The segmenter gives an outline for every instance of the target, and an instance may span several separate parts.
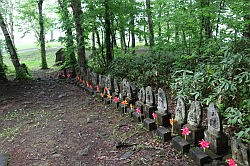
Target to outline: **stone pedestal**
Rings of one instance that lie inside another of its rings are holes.
[[[143,124],[145,128],[149,131],[152,131],[157,129],[157,128],[156,124],[154,120],[149,118],[145,118],[147,119],[144,119]]]
[[[207,163],[211,162],[211,160],[207,154],[202,150],[202,148],[195,147],[195,148],[190,149],[190,153],[188,154],[190,154],[190,158],[194,160],[194,162],[200,166],[203,166]]]
[[[125,110],[123,105],[120,105],[120,110],[121,114],[129,113],[128,112],[128,108],[130,107],[126,106],[125,105]]]
[[[208,132],[205,132],[205,139],[210,142],[209,149],[213,152],[218,155],[226,154],[228,151],[228,137],[223,133],[215,135],[212,134]]]
[[[144,103],[140,101],[136,101],[135,105],[135,109],[138,108],[139,108],[142,114],[144,114],[144,106],[145,104]]]
[[[133,112],[132,117],[133,115],[133,120],[134,118],[135,122],[140,123],[142,123],[144,119],[144,115],[142,113],[141,116],[137,113],[135,112]]]
[[[232,137],[231,143],[232,157],[236,162],[237,162],[238,166],[245,166],[250,165],[250,144],[246,144],[242,143],[242,141],[238,139],[235,138],[237,137]]]
[[[104,97],[104,101],[106,105],[112,104],[111,103],[111,99],[105,98]]]
[[[177,122],[179,121],[174,121],[173,127],[174,129],[174,133],[176,133],[180,136],[182,136],[181,132],[182,134],[182,130],[181,130],[185,124],[186,123]]]
[[[204,140],[204,129],[205,131],[204,127],[200,126],[202,127],[194,127],[188,124],[184,125],[184,127],[187,127],[191,132],[187,137],[187,141],[197,146],[198,146],[198,142],[202,140],[203,138]]]
[[[181,154],[188,153],[189,153],[190,148],[190,144],[183,138],[179,136],[175,137],[172,139],[172,146],[177,150],[181,152],[183,153]]]
[[[158,109],[157,108],[156,106],[152,106],[145,104],[144,107],[144,114],[146,118],[154,119],[153,118],[153,114],[152,116],[153,112],[154,112]]]
[[[162,141],[163,142],[165,142],[172,139],[171,135],[171,131],[168,129],[164,127],[162,127],[160,126],[157,130],[157,134],[160,138]]]
[[[205,152],[209,157],[210,158],[213,160],[222,160],[223,156],[222,155],[218,155],[211,151],[212,150],[206,149]],[[210,143],[209,147],[211,145]]]
[[[134,98],[129,98],[127,97],[124,99],[128,101],[128,105],[129,107],[131,103],[134,107],[135,105],[136,99]]]
[[[170,120],[171,118],[171,114],[159,112],[160,111],[156,111],[157,117],[157,122],[159,126],[168,127],[172,126],[170,124],[169,118]]]

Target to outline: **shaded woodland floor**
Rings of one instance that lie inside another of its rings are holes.
[[[35,79],[31,81],[19,82],[10,82],[3,84],[0,83],[0,153],[6,153],[10,155],[10,165],[14,166],[111,166],[135,165],[141,166],[145,165],[156,166],[162,165],[169,166],[195,166],[194,162],[186,156],[181,154],[172,148],[170,142],[161,143],[157,137],[155,131],[149,133],[144,129],[139,127],[129,116],[123,116],[111,106],[104,107],[104,103],[95,97],[89,95],[85,92],[75,85],[67,83],[70,81],[63,79],[56,79],[53,74],[44,73],[44,71],[35,73]],[[120,145],[125,145],[125,147],[120,147]]]

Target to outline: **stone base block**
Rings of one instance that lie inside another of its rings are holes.
[[[86,91],[91,95],[95,94],[94,93],[94,90],[88,87],[85,86],[83,87],[85,91]]]
[[[194,160],[194,162],[200,166],[203,166],[207,163],[211,162],[211,160],[208,155],[204,152],[203,151],[201,148],[196,147],[191,149],[190,148],[190,152],[189,155],[190,153],[190,158]]]
[[[182,136],[182,133],[181,135],[182,131],[183,130],[181,130],[185,124],[186,123],[182,123],[180,122],[174,121],[174,126],[173,124],[174,132],[175,133],[176,133],[180,136]]]
[[[133,114],[133,120],[134,118],[135,122],[140,123],[138,122],[142,123],[144,119],[144,115],[142,114],[141,113],[141,117],[138,113],[134,112],[133,112],[132,116]]]
[[[175,137],[172,139],[172,146],[177,150],[181,152],[183,153],[181,154],[188,153],[189,153],[190,148],[190,144],[183,138],[179,136]]]
[[[143,124],[145,128],[149,131],[152,131],[157,129],[157,128],[156,124],[154,120],[149,118],[145,118],[147,119],[144,119]]]
[[[128,111],[127,112],[128,108],[127,106],[126,105],[124,109],[124,106],[120,106],[120,110],[121,114],[126,114]]]
[[[205,131],[204,127],[199,127],[197,128],[187,124],[185,125],[184,126],[188,128],[191,132],[187,137],[187,141],[197,146],[198,146],[198,142],[202,140],[203,138],[204,140],[204,129]]]
[[[150,106],[146,104],[145,106],[144,104],[144,114],[146,118],[154,119],[153,118],[153,114],[152,116],[153,112],[154,112],[158,109],[157,108],[156,106]]]
[[[171,114],[163,113],[162,113],[158,111],[156,111],[157,117],[157,122],[159,126],[168,127],[172,126],[170,124],[169,118],[170,120],[171,118]]]
[[[142,114],[144,114],[144,103],[140,101],[137,101],[135,104],[135,109],[138,108],[140,109]]]
[[[160,138],[162,141],[163,142],[165,142],[172,139],[171,135],[171,131],[168,129],[164,127],[162,127],[160,126],[157,130],[157,134]]]
[[[107,105],[111,104],[111,100],[107,98],[104,98],[104,103]]]
[[[209,149],[213,152],[218,155],[226,154],[228,151],[228,137],[224,134],[223,133],[216,135],[214,135],[208,132],[205,132],[205,139],[210,142],[212,143],[209,145]]]
[[[210,158],[213,160],[222,160],[223,156],[222,155],[218,155],[212,152],[211,150],[207,149],[206,148],[205,152],[209,157]],[[210,143],[209,147],[211,145]]]

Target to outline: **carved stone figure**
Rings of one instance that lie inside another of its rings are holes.
[[[175,111],[175,121],[179,122],[180,123],[186,123],[187,119],[187,115],[184,101],[183,99],[179,97],[177,100],[177,105]]]
[[[202,119],[202,111],[201,106],[199,101],[193,101],[191,104],[190,108],[189,109],[187,121],[188,124],[194,127],[197,127],[201,125]]]
[[[165,93],[160,87],[158,90],[158,104],[157,108],[159,112],[163,113],[167,113],[168,109],[167,100]]]

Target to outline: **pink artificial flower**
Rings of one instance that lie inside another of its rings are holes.
[[[190,134],[192,132],[190,131],[189,130],[187,127],[185,127],[181,129],[182,131],[182,135],[186,135],[185,136]]]
[[[100,86],[96,85],[96,91],[99,91],[99,87]]]
[[[77,75],[76,78],[78,80],[81,78]]]
[[[120,102],[119,101],[119,97],[114,97],[113,101],[116,103]]]
[[[71,75],[69,73],[65,76],[70,77]]]
[[[152,114],[154,119],[158,118],[157,117],[157,114],[153,112]]]
[[[89,85],[89,88],[92,89],[93,88],[92,85]]]
[[[227,162],[229,166],[237,166],[236,162],[231,158],[230,158],[226,160],[228,161]]]
[[[210,142],[206,141],[203,139],[201,141],[200,140],[198,144],[204,149],[204,152],[206,148],[209,148]]]
[[[104,87],[104,93],[108,91],[108,88]]]
[[[142,111],[138,108],[136,108],[136,113],[140,114],[141,112]]]

